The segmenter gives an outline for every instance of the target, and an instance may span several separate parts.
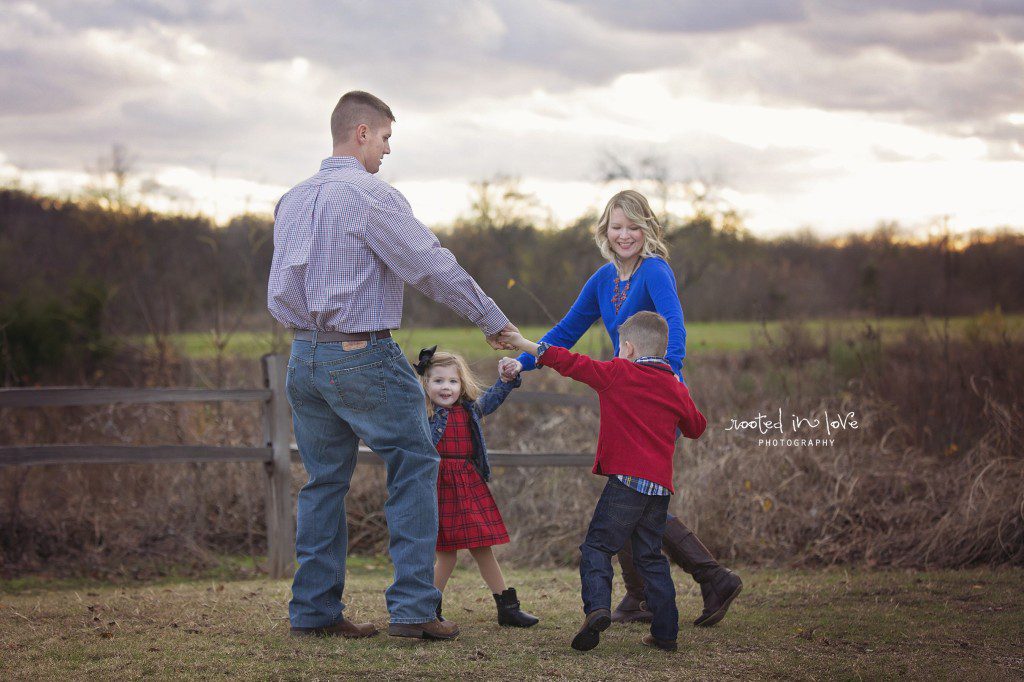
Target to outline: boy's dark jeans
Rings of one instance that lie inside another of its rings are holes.
[[[584,542],[581,546],[580,570],[584,611],[588,614],[598,609],[611,609],[612,558],[627,542],[631,542],[634,563],[644,580],[647,605],[654,615],[651,630],[652,636],[662,640],[676,640],[678,633],[678,613],[675,602],[675,592],[667,560],[661,551],[670,496],[645,495],[623,484],[614,476],[610,476],[598,502]]]

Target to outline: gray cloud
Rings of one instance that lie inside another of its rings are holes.
[[[805,24],[796,29],[796,33],[826,55],[846,54],[851,55],[874,48],[888,49],[912,61],[933,62],[955,62],[973,57],[982,46],[1002,42],[998,24],[987,17],[956,12],[936,12],[920,15],[883,11],[869,14],[861,13],[840,16],[823,13],[816,20]]]
[[[465,106],[538,92],[561,94],[609,83],[619,75],[665,69],[685,70],[721,99],[872,112],[957,135],[976,135],[988,140],[994,158],[1020,158],[1021,128],[1005,122],[1006,113],[1024,111],[1024,61],[1012,41],[1024,40],[1024,2],[901,0],[879,5],[857,1],[809,2],[584,2],[580,0],[443,0],[433,3],[302,0],[279,4],[192,0],[98,1],[51,0],[0,8],[0,150],[19,166],[80,168],[117,140],[135,150],[143,164],[183,164],[283,184],[312,172],[311,163],[327,151],[326,116],[340,92],[356,87],[369,89],[390,102],[397,112],[396,154],[385,167],[402,179],[438,178],[437,158],[443,156],[449,177],[483,178],[499,172],[557,179],[593,179],[600,149],[615,145],[614,138],[591,134],[522,133],[495,139],[493,133],[466,125]],[[708,135],[666,141],[663,147],[678,169],[696,165],[719,173],[738,191],[779,191],[796,186],[807,177],[800,167],[811,152],[777,148],[757,150]],[[185,36],[213,50],[210,72],[164,73],[96,48],[97,30],[117,40],[137,40],[172,67],[188,58],[178,41]],[[453,124],[431,137],[403,140],[403,124],[434,112]],[[308,87],[296,85],[286,66],[295,58],[309,60]],[[541,113],[555,118],[573,115],[555,110]]]
[[[956,11],[991,17],[1024,16],[1024,6],[1017,0],[886,0],[885,8],[920,14],[951,11]],[[829,0],[825,6],[840,14],[864,14],[877,11],[879,4],[866,2],[862,0]]]
[[[746,0],[718,0],[714,3],[703,0],[687,0],[672,2],[653,0],[625,3],[612,0],[567,0],[567,4],[571,4],[594,14],[610,24],[627,29],[661,32],[674,32],[679,33],[728,31],[750,28],[765,24],[781,22],[787,23],[803,19],[806,15],[803,2],[799,0],[777,0],[773,2],[750,2]]]
[[[909,59],[897,49],[879,50],[868,49],[825,51],[820,34],[809,40],[795,41],[792,33],[778,31],[761,37],[758,51],[730,52],[720,48],[721,38],[710,38],[704,49],[719,51],[720,58],[706,63],[698,75],[706,87],[723,99],[740,99],[752,95],[766,104],[876,113],[957,136],[982,136],[1009,113],[1024,111],[1024,58],[1019,50],[1001,40],[972,43],[965,38],[960,47],[946,46],[941,57],[933,50],[928,59]],[[963,35],[985,35],[982,31],[968,26]],[[887,36],[913,34],[890,27]],[[927,48],[921,44],[915,53],[920,57]],[[951,59],[953,51],[961,53],[958,59]]]
[[[72,31],[93,28],[115,29],[132,28],[142,25],[200,25],[212,22],[237,20],[240,16],[237,5],[219,0],[198,1],[194,0],[134,0],[127,2],[120,0],[91,0],[85,3],[78,0],[44,0],[33,3],[46,10],[52,20]]]

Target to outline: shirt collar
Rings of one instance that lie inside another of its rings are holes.
[[[355,157],[349,156],[331,156],[322,161],[320,169],[322,171],[330,169],[349,168],[356,168],[365,170],[361,163]]]
[[[633,362],[637,364],[648,366],[653,366],[659,369],[664,369],[671,372],[673,371],[669,362],[664,357],[658,356],[643,356],[635,359]]]

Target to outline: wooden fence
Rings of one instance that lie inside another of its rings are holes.
[[[122,404],[215,402],[258,402],[262,408],[263,442],[257,446],[160,445],[154,446],[80,445],[0,446],[0,467],[84,463],[263,462],[266,473],[265,503],[268,546],[268,572],[275,578],[291,576],[294,566],[295,515],[292,494],[291,461],[299,461],[297,449],[291,444],[291,415],[285,392],[287,355],[267,355],[262,358],[264,387],[256,389],[216,389],[166,388],[144,389],[118,388],[0,388],[0,408],[20,408]],[[492,466],[589,466],[593,461],[593,454],[565,453],[522,453],[491,451],[489,456]],[[564,406],[597,406],[595,396],[520,391],[510,394],[507,402]],[[358,462],[380,464],[381,460],[365,447],[360,447]]]

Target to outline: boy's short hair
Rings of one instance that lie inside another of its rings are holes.
[[[376,96],[364,91],[352,91],[343,95],[332,112],[331,121],[332,140],[335,145],[344,142],[354,128],[362,122],[374,129],[387,122],[396,120],[389,106]]]
[[[649,311],[641,311],[631,316],[618,327],[620,346],[623,341],[628,341],[633,344],[640,356],[664,356],[667,350],[668,336],[668,325],[665,319],[657,313]]]

